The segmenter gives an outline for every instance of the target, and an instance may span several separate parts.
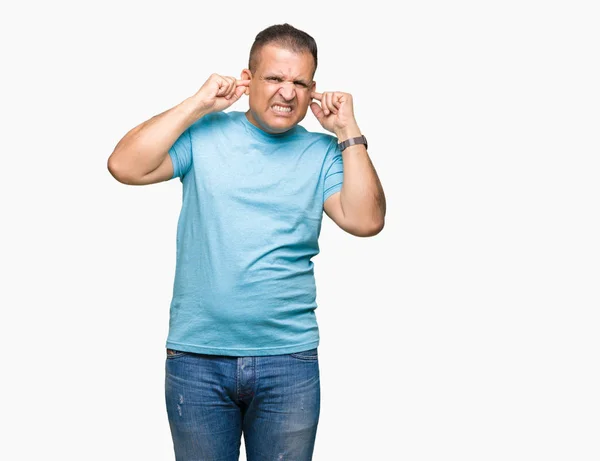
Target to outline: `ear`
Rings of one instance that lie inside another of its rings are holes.
[[[316,81],[313,81],[310,87],[309,95],[313,95],[311,94],[316,91]],[[311,96],[310,101],[312,101],[312,97]]]
[[[244,69],[243,69],[240,75],[241,79],[244,80],[251,80],[252,78],[252,74],[250,70],[246,68]],[[245,95],[249,95],[250,90],[248,85],[245,90]]]

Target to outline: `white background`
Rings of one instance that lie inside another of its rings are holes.
[[[599,16],[591,1],[407,2],[369,2],[26,2],[2,8],[2,215],[1,343],[3,352],[1,460],[174,460],[164,400],[164,347],[174,272],[177,219],[182,201],[180,180],[142,187],[119,184],[109,173],[105,164],[115,145],[129,129],[193,95],[212,72],[240,76],[256,33],[271,24],[287,22],[311,34],[319,45],[318,91],[344,91],[353,93],[358,124],[369,141],[369,153],[387,194],[387,214],[385,230],[373,238],[357,238],[345,233],[324,215],[319,255],[314,259],[318,290],[322,403],[314,460],[490,461],[495,460],[600,460],[599,288],[600,262],[599,122],[600,118]],[[309,130],[323,131],[309,111],[302,124]],[[246,96],[231,109],[247,110]]]

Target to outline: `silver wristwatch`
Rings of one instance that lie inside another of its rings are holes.
[[[352,145],[359,144],[364,144],[366,149],[368,149],[367,138],[363,135],[361,135],[361,136],[348,139],[338,144],[340,151],[342,151],[346,148]]]

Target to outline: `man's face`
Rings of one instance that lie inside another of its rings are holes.
[[[248,68],[243,70],[241,75],[241,79],[252,79],[246,92],[249,96],[249,110],[246,115],[251,123],[269,133],[282,133],[292,128],[304,118],[311,101],[311,92],[316,88],[312,78],[314,71],[314,61],[312,56],[309,52],[295,53],[286,49],[271,44],[263,46],[260,51],[257,67],[253,75]]]

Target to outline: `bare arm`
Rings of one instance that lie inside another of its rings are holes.
[[[107,166],[113,177],[124,184],[136,185],[149,184],[170,180],[173,174],[173,166],[169,154],[169,150],[185,130],[205,115],[212,112],[220,111],[232,105],[244,92],[249,82],[248,80],[237,80],[232,77],[224,77],[213,73],[196,94],[170,109],[146,121],[132,129],[121,139],[108,159]]]
[[[381,183],[364,145],[359,143],[348,147],[342,151],[343,163],[343,182],[341,191],[331,195],[324,204],[324,211],[339,227],[353,235],[364,237],[373,236],[380,232],[384,226],[386,210],[386,199]],[[311,103],[311,108],[315,116],[324,128],[334,133],[340,142],[362,135],[354,117],[352,96],[348,93],[337,92],[319,93],[313,91],[311,96],[319,101],[321,105],[315,102]]]
[[[146,121],[132,129],[121,139],[108,159],[108,168],[111,174],[120,182],[127,184],[146,184],[163,181],[170,179],[173,173],[173,167],[168,158],[168,151],[178,138],[189,126],[206,114],[191,97],[176,106]],[[166,166],[159,177],[144,181],[143,179],[162,165]]]
[[[383,229],[386,211],[386,199],[381,183],[364,145],[358,144],[347,147],[342,153],[344,169],[342,190],[331,195],[324,204],[324,211],[338,226],[353,235],[363,237],[375,236]],[[344,140],[361,135],[360,129],[348,134],[340,134],[337,139]]]

